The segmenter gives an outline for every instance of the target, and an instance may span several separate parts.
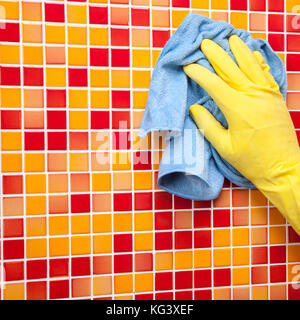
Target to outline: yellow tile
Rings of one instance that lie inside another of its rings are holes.
[[[93,87],[109,87],[109,70],[107,69],[91,69],[90,72],[90,86]],[[120,82],[122,82],[122,79],[120,79]],[[114,71],[116,71],[115,69]]]
[[[27,258],[31,258],[46,257],[47,255],[47,239],[45,238],[42,238],[38,239],[27,239],[26,242],[26,256]]]
[[[68,216],[52,216],[50,217],[49,218],[49,234],[52,235],[61,235],[68,234],[69,232],[69,220]]]
[[[5,19],[9,19],[18,20],[19,18],[19,2],[17,1],[1,1],[1,16],[3,11],[4,13],[5,11]]]
[[[96,233],[101,233],[110,232],[112,231],[111,218],[111,214],[96,214],[98,215],[93,215],[93,232]]]
[[[93,277],[93,294],[96,295],[104,295],[111,294],[112,292],[112,277],[110,276],[102,276],[100,277]]]
[[[24,300],[25,298],[25,292],[24,283],[6,283],[5,286],[5,290],[3,290],[3,299],[6,300]]]
[[[233,248],[233,265],[248,265],[249,263],[249,248]]]
[[[72,108],[87,108],[88,104],[88,94],[87,90],[74,89],[70,89],[69,92],[69,107]]]
[[[45,161],[44,154],[34,153],[26,153],[25,156],[25,171],[28,172],[41,172],[45,171]]]
[[[90,41],[90,45],[96,45],[107,46],[108,44],[108,28],[90,27],[89,32]]]
[[[173,253],[171,252],[158,252],[160,253],[155,253],[155,270],[169,270],[173,268]]]
[[[182,22],[189,12],[189,10],[172,10],[172,27],[175,28],[179,27],[179,26]]]
[[[86,23],[87,7],[85,6],[80,5],[76,5],[68,4],[67,7],[67,18],[69,23],[79,23],[84,24]]]
[[[33,175],[26,175],[26,193],[45,193],[46,191],[46,175],[44,174],[35,174]]]
[[[153,248],[153,233],[136,233],[135,236],[135,250],[138,251],[145,251],[152,250]]]
[[[211,250],[206,250],[195,250],[194,253],[194,268],[200,268],[211,267]]]
[[[0,63],[8,64],[12,63],[15,64],[19,64],[20,62],[20,47],[19,45],[1,44],[0,47]]]
[[[22,32],[23,42],[34,43],[42,43],[43,39],[42,32],[42,25],[31,25],[23,24]],[[51,36],[50,38],[52,41],[52,36],[48,31],[49,36],[47,37]],[[64,40],[63,39],[59,39],[63,44]],[[61,32],[60,34],[60,38],[62,36]]]
[[[95,191],[110,191],[111,189],[111,174],[109,173],[93,173],[92,176],[92,190]]]
[[[286,241],[286,228],[284,227],[270,227],[269,230],[269,240],[271,244],[284,244]]]
[[[251,32],[252,37],[255,39],[262,39],[266,40],[266,33],[258,32]]]
[[[111,78],[113,88],[129,88],[130,86],[130,71],[128,70],[113,70],[112,69],[111,74],[112,80]]]
[[[192,269],[193,267],[193,256],[192,251],[178,251],[176,252],[175,253],[175,269]]]
[[[89,123],[89,113],[86,111],[70,111],[69,114],[69,125],[70,129],[88,129]]]
[[[132,37],[132,46],[137,47],[150,47],[150,30],[144,29],[131,29]]]
[[[64,256],[69,255],[69,238],[67,237],[59,237],[61,238],[56,237],[54,238],[50,238],[49,241],[49,250],[50,256]]]
[[[230,266],[231,262],[231,250],[229,249],[214,249],[213,252],[213,256],[214,266],[217,267],[226,266]]]
[[[191,8],[206,9],[210,8],[209,7],[209,0],[191,0]],[[221,1],[219,0],[221,2],[223,1],[221,0]],[[210,0],[212,1],[214,0]]]
[[[249,284],[250,275],[249,268],[245,267],[243,268],[233,268],[232,271],[232,284],[235,285],[244,285]]]
[[[46,218],[40,218],[34,217],[36,218],[27,218],[26,221],[26,236],[32,237],[35,236],[45,236],[47,231],[46,220]]]
[[[8,108],[12,107],[13,108],[17,108],[21,106],[21,93],[20,88],[0,88],[0,93],[1,97],[0,102],[0,106],[3,108]]]
[[[124,275],[118,275],[114,276],[114,289],[115,293],[119,294],[122,293],[132,293],[133,289],[133,278],[132,274],[126,274]]]
[[[86,27],[68,26],[68,44],[85,45],[87,44],[87,31]]]
[[[93,253],[97,254],[98,253],[111,253],[112,251],[112,239],[111,235],[97,235],[93,237]]]
[[[130,170],[131,168],[131,157],[129,152],[113,152],[112,155],[112,167],[114,171],[117,170]]]
[[[140,70],[133,70],[132,73],[132,84],[133,88],[149,88],[150,85],[151,73],[150,71]]]
[[[49,24],[45,25],[45,35],[46,43],[52,43],[61,44],[65,43],[65,27],[64,25],[60,26],[56,25],[47,25]]]
[[[211,0],[211,8],[214,9],[228,9],[228,0]],[[194,0],[196,1],[198,0]]]
[[[119,232],[132,231],[132,213],[116,213],[118,214],[114,214],[114,232]]]
[[[74,234],[81,234],[90,233],[90,216],[88,215],[75,215],[71,216],[71,233]]]
[[[42,19],[42,5],[41,3],[27,2],[22,2],[22,18],[23,20],[32,21],[41,21]]]
[[[132,66],[135,67],[149,67],[149,69],[151,65],[150,50],[144,49],[133,49],[132,52]]]
[[[72,236],[71,239],[71,254],[74,255],[79,255],[90,254],[91,252],[91,240],[90,236]]]
[[[2,172],[21,172],[22,170],[22,154],[20,153],[15,153],[11,154],[7,153],[3,153],[5,154],[2,154],[1,162],[1,166]]]
[[[292,13],[299,13],[300,9],[299,11],[299,1],[297,0],[286,0],[286,11]]]
[[[22,139],[21,132],[1,132],[1,146],[2,150],[7,151],[21,150],[22,146]]]
[[[24,45],[23,48],[23,63],[26,64],[35,64],[39,65],[43,64],[43,47],[41,46],[32,46]]]
[[[137,190],[147,190],[152,189],[152,172],[148,171],[150,172],[134,172],[134,189]]]
[[[109,108],[109,91],[105,90],[91,90],[90,95],[90,102],[91,108]]]
[[[153,216],[152,212],[135,212],[135,231],[141,231],[152,230],[153,228]]]
[[[135,292],[142,292],[153,291],[153,274],[151,273],[141,273],[139,274],[135,274]]]
[[[88,163],[88,154],[86,153],[72,153],[69,155],[70,159],[70,171],[87,171],[89,166]]]
[[[230,246],[230,230],[228,229],[215,229],[213,232],[213,239],[214,245],[215,247],[219,247]]]
[[[232,244],[233,246],[237,246],[248,245],[249,243],[249,229],[247,228],[234,228],[232,231]]]
[[[133,91],[133,107],[136,108],[145,108],[147,100],[148,95],[148,91]]]
[[[68,47],[68,63],[69,65],[80,66],[87,66],[87,48],[75,47]]]
[[[248,20],[247,13],[242,12],[231,12],[231,24],[236,28],[244,29],[247,30],[248,24]]]
[[[155,66],[158,59],[160,55],[161,51],[162,50],[157,50],[153,49],[152,52],[152,66],[154,69],[154,65]]]
[[[41,215],[46,214],[46,196],[27,196],[26,199],[26,214],[29,215]]]
[[[52,68],[47,67],[46,70],[46,83],[47,87],[65,87],[66,83],[66,72],[65,68],[56,68],[52,67]]]

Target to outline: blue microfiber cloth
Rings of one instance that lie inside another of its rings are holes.
[[[200,64],[214,72],[214,70],[200,49],[201,41],[207,38],[216,42],[235,60],[230,50],[228,39],[231,35],[236,34],[245,42],[252,51],[257,50],[261,52],[271,69],[272,74],[280,87],[281,92],[286,98],[287,84],[285,68],[281,60],[265,40],[253,39],[249,32],[235,28],[231,25],[222,21],[214,21],[206,17],[193,13],[189,13],[162,50],[153,72],[145,111],[142,121],[139,136],[143,137],[152,131],[164,130],[169,133],[166,140],[168,144],[161,159],[158,178],[159,187],[178,196],[195,200],[209,200],[217,198],[223,186],[225,177],[236,185],[248,188],[256,187],[223,159],[206,139],[205,140],[188,114],[188,108],[194,103],[200,104],[207,108],[224,127],[228,126],[225,117],[210,96],[197,84],[185,75],[182,66],[195,62]]]

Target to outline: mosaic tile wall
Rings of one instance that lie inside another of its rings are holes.
[[[194,202],[176,197],[160,190],[156,185],[158,162],[164,146],[153,142],[153,136],[139,141],[137,134],[144,109],[152,70],[163,46],[189,11],[230,22],[236,27],[247,29],[256,37],[267,39],[286,64],[289,89],[287,103],[296,128],[300,130],[300,31],[299,0],[93,0],[59,1],[0,1],[1,129],[1,299],[292,299],[300,299],[300,281],[300,239],[274,207],[257,191],[240,188],[226,181],[220,197],[214,201]],[[142,156],[149,160],[147,164],[137,161]],[[125,138],[125,145],[118,142],[120,137]]]

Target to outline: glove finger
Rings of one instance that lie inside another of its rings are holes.
[[[231,50],[240,68],[247,77],[254,83],[261,86],[269,86],[269,83],[264,73],[251,50],[249,48],[237,35],[234,35],[229,38],[229,42]]]
[[[228,54],[219,45],[212,41],[208,39],[204,39],[201,44],[201,49],[215,70],[218,75],[229,85],[233,88],[238,89],[246,85],[246,86],[251,84],[247,78]]]

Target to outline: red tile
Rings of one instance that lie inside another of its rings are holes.
[[[265,11],[266,9],[266,0],[250,0],[250,10],[253,11]]]
[[[89,9],[89,20],[90,24],[108,24],[108,12],[107,7],[98,7],[90,6]]]
[[[11,23],[5,22],[5,28],[0,28],[0,41],[19,42],[20,40],[20,34],[19,27],[19,23]]]
[[[156,212],[155,215],[155,230],[163,230],[172,229],[172,212]]]
[[[294,285],[293,284],[289,284],[288,287],[288,300],[300,300],[300,291],[298,287],[294,287]]]
[[[177,209],[192,209],[192,200],[187,199],[176,196],[174,196],[174,208]]]
[[[194,201],[194,208],[211,208],[211,201],[209,200],[207,201]]]
[[[23,193],[23,177],[20,175],[10,175],[8,176],[3,176],[2,185],[3,190],[3,194],[19,194]]]
[[[90,65],[93,66],[108,66],[109,60],[109,53],[107,48],[90,48]]]
[[[149,9],[136,9],[132,8],[131,11],[131,22],[133,26],[149,26]]]
[[[147,294],[135,294],[135,300],[153,300],[153,294],[149,294],[151,293]]]
[[[230,5],[231,10],[241,10],[246,11],[247,9],[247,0],[230,0],[231,6]]]
[[[297,234],[291,226],[289,226],[288,229],[288,242],[291,243],[300,243],[300,235]]]
[[[165,210],[172,209],[172,195],[166,192],[155,192],[155,209],[158,210]]]
[[[73,69],[69,68],[68,72],[69,76],[69,86],[71,86],[78,87],[78,86],[82,87],[86,87],[87,85],[87,69]]]
[[[0,84],[10,86],[8,85],[20,86],[20,67],[6,67],[2,66],[0,67],[1,73]]]
[[[138,254],[135,254],[135,271],[138,272],[152,271],[153,269],[153,254],[151,253],[142,253]]]
[[[69,259],[67,258],[57,258],[55,259],[51,259],[50,262],[50,277],[59,277],[68,276],[69,274]]]
[[[47,135],[47,140],[48,150],[66,150],[67,148],[67,136],[66,132],[48,132]]]
[[[133,152],[133,170],[151,170],[152,165],[151,160],[151,152],[149,151],[137,151]],[[158,208],[155,204],[156,209],[169,209],[167,208]],[[156,197],[162,197],[162,198],[165,196],[161,195]],[[167,196],[165,197],[166,199],[167,197]]]
[[[64,16],[64,6],[65,5],[61,4],[45,3],[45,21],[48,22],[61,22],[61,23],[65,21]]]
[[[268,37],[269,44],[270,44],[273,50],[278,51],[284,51],[284,47],[285,43],[284,34],[269,34]]]
[[[252,284],[261,284],[268,283],[268,267],[264,266],[260,266],[258,267],[252,267],[251,270],[251,274]]]
[[[113,108],[130,108],[130,91],[122,91],[112,90],[111,95],[112,93],[112,102],[111,104]]]
[[[110,117],[109,115],[109,111],[91,111],[91,129],[109,129],[109,121]]]
[[[69,146],[70,150],[88,150],[88,132],[69,132]]]
[[[152,199],[153,193],[151,192],[140,192],[134,194],[134,202],[135,202],[134,206],[135,210],[152,210]]]
[[[300,35],[287,35],[287,51],[291,51],[300,52]]]
[[[286,30],[287,32],[291,32],[300,33],[300,19],[299,15],[288,15],[287,17]]]
[[[23,259],[24,257],[24,240],[4,240],[3,243],[3,256],[4,260],[13,259]]]
[[[286,0],[268,0],[268,7],[270,12],[284,12],[284,1]]]
[[[173,276],[172,272],[161,272],[155,274],[155,289],[156,291],[167,290],[172,290],[173,288]]]
[[[50,129],[66,129],[66,111],[47,111],[47,128]]]
[[[43,150],[45,149],[44,138],[44,132],[25,132],[25,150]]]
[[[121,255],[114,255],[114,273],[122,273],[133,272],[133,264],[132,260],[133,260],[132,254],[123,254]],[[127,250],[130,251],[132,250]]]
[[[31,279],[30,280],[34,279],[38,279],[47,278],[47,261],[46,259],[44,260],[31,260],[27,261],[27,279]]]
[[[86,213],[90,212],[90,194],[72,194],[71,197],[71,213]]]
[[[271,246],[270,249],[270,263],[285,263],[286,261],[286,246]]]
[[[286,265],[272,265],[274,266],[270,266],[270,280],[272,283],[281,282],[286,282]]]
[[[112,111],[112,129],[129,129],[130,127],[130,111]]]
[[[172,0],[172,7],[174,7],[189,8],[190,6],[190,0]]]
[[[3,264],[5,272],[5,281],[17,281],[24,280],[24,262],[22,261],[14,261],[12,262],[7,262]]]
[[[54,89],[47,89],[47,107],[50,108],[65,108],[66,106],[66,90]]]
[[[132,234],[115,234],[114,237],[114,252],[131,252],[132,250]]]
[[[197,248],[204,248],[211,247],[211,231],[209,230],[200,230],[194,232],[194,247]]]
[[[195,271],[194,272],[194,284],[195,288],[202,288],[211,287],[211,270],[197,270]]]
[[[192,242],[193,236],[192,231],[179,231],[175,232],[175,249],[191,249],[192,247]]]
[[[193,298],[193,292],[191,291],[175,291],[175,300],[192,300]]]
[[[216,227],[229,227],[230,225],[230,210],[214,210],[213,213],[213,226]]]
[[[129,46],[129,30],[128,28],[126,29],[111,28],[111,45],[114,46]]]
[[[28,282],[26,285],[27,295],[27,299],[30,300],[46,300],[47,298],[47,282],[45,281],[40,281],[36,282]]]
[[[129,67],[130,65],[130,54],[129,49],[111,49],[111,66],[114,67]]]
[[[163,292],[159,293],[156,293],[155,296],[155,300],[173,300],[173,292]]]
[[[177,271],[179,272],[175,272],[175,289],[185,289],[192,288],[193,286],[193,272],[191,271]]]
[[[224,180],[223,187],[224,188],[229,188],[230,186],[230,181],[229,180],[225,178]],[[236,187],[238,187],[237,185]]]
[[[157,232],[159,233],[155,233],[155,249],[158,250],[170,250],[173,248],[172,233],[173,232]]]
[[[50,281],[50,299],[60,299],[69,298],[69,280],[58,280],[54,281]]]
[[[214,286],[230,286],[231,282],[231,272],[230,268],[226,268],[222,269],[215,269],[214,272]]]
[[[122,131],[120,132],[112,132],[112,149],[115,150],[126,150],[130,149],[130,132]]]
[[[130,193],[115,193],[114,196],[114,211],[131,211],[132,209],[132,194]]]
[[[194,210],[194,216],[193,214],[194,220],[194,228],[209,228],[211,225],[211,212],[208,210],[204,210],[202,211],[198,210]]]
[[[7,129],[5,130],[12,129],[21,129],[21,111],[9,110],[2,110],[1,113],[1,129]]]
[[[71,272],[72,276],[86,276],[91,274],[91,266],[90,257],[75,257],[77,258],[72,258],[71,263]]]
[[[24,79],[24,85],[29,86],[43,86],[43,68],[31,67],[33,68],[28,67],[24,67],[23,69]]]
[[[266,264],[268,261],[268,251],[267,247],[253,247],[251,248],[252,252],[252,264]]]
[[[93,259],[93,273],[96,274],[108,274],[112,273],[112,257],[110,256],[94,256]]]
[[[212,300],[212,294],[211,290],[199,290],[195,291],[195,300]]]
[[[153,30],[153,47],[164,47],[168,40],[169,40],[170,36],[170,32],[168,31],[157,30]]]
[[[269,31],[276,32],[283,32],[284,30],[284,15],[275,14],[271,14],[269,15],[268,16],[268,25]]]
[[[15,237],[22,237],[24,236],[24,232],[23,219],[4,219],[3,222],[3,236],[4,238]]]

